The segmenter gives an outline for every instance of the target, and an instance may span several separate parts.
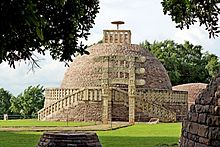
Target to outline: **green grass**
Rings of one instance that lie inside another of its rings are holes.
[[[181,123],[163,123],[165,124],[148,125],[144,124],[140,124],[125,128],[123,128],[118,130],[101,132],[97,132],[99,138],[103,145],[103,147],[159,147],[164,145],[165,146],[167,145],[172,146],[173,144],[177,144],[180,135],[181,127]]]
[[[41,134],[43,133],[41,132],[0,132],[0,147],[35,147],[37,144]]]
[[[125,128],[117,129],[119,130],[107,131],[98,131],[97,134],[103,146],[104,147],[165,147],[167,145],[174,147],[172,145],[177,143],[180,135],[181,125],[180,123],[168,123],[166,124],[161,124],[151,125],[143,124],[139,124]],[[0,132],[0,147],[35,147],[42,133],[40,132]]]
[[[17,119],[19,120],[11,120],[3,121],[5,120],[0,120],[0,127],[22,127],[26,126],[29,127],[38,126],[36,127],[45,126],[51,127],[56,126],[82,126],[93,125],[96,123],[94,122],[68,122],[68,125],[67,122],[63,122],[47,121],[40,121],[33,119],[19,119],[21,120]]]

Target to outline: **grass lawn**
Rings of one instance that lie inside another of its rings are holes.
[[[3,121],[5,120],[0,120],[0,127],[21,127],[28,126],[26,127],[37,126],[46,126],[50,127],[55,126],[82,126],[93,125],[96,123],[94,122],[67,122],[69,123],[65,122],[61,122],[49,121],[40,121],[33,119],[20,119],[16,120],[11,120]]]
[[[125,128],[117,129],[119,130],[107,131],[98,131],[97,133],[103,147],[166,147],[164,146],[168,147],[174,147],[173,143],[174,144],[176,144],[180,135],[181,125],[181,123],[168,123],[164,124],[149,125],[145,124],[139,124]],[[0,147],[32,147],[36,146],[42,132],[0,132]]]
[[[163,147],[174,146],[174,144],[177,144],[180,135],[181,127],[181,123],[160,123],[162,124],[150,125],[144,124],[140,124],[129,127],[111,131],[97,132],[98,135],[103,147]]]

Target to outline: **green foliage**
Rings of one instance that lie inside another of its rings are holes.
[[[30,116],[36,116],[38,111],[42,108],[43,108],[44,100],[44,94],[43,96],[44,89],[38,85],[34,87],[30,86],[26,89],[25,89],[23,93],[19,94],[18,96],[11,99],[11,105],[10,110],[11,108],[12,112],[20,114],[26,118]]]
[[[207,69],[209,74],[213,79],[216,75],[216,74],[218,71],[220,67],[219,61],[217,56],[214,56],[216,55],[206,53],[206,56],[205,56],[207,59],[208,63],[205,67],[206,71]]]
[[[192,44],[187,41],[184,42],[184,44],[178,44],[171,40],[167,40],[159,42],[155,41],[152,44],[147,41],[141,44],[144,48],[146,48],[158,58],[164,66],[168,72],[172,85],[176,85],[180,84],[198,82],[202,82],[207,83],[210,79],[216,75],[219,67],[220,67],[220,63],[217,56],[213,54],[209,54],[208,52],[204,53],[202,53],[202,46]]]
[[[195,22],[199,22],[200,26],[203,25],[205,26],[207,31],[209,32],[209,36],[212,37],[218,36],[220,32],[219,23],[218,24],[220,11],[219,6],[220,3],[219,0],[163,0],[162,3],[164,14],[167,14],[171,16],[172,20],[176,23],[178,28],[182,29],[185,27],[189,28],[190,25],[194,25]]]
[[[79,40],[79,38],[87,39],[90,29],[94,23],[95,18],[99,8],[99,1],[97,0],[26,0],[4,0],[0,2],[0,63],[7,61],[9,65],[14,67],[14,62],[20,60],[29,60],[36,64],[36,60],[34,54],[37,52],[44,55],[47,50],[49,51],[53,59],[58,59],[65,62],[72,61],[71,57],[78,53],[83,54],[88,54],[88,51],[86,51],[86,46],[82,44]]]
[[[12,94],[11,94],[7,91],[2,88],[0,88],[0,115],[6,114],[10,114],[11,112],[9,109],[11,105],[10,103],[10,99],[13,97]]]

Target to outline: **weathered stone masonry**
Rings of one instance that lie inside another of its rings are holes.
[[[182,131],[182,135],[180,139],[180,147],[220,147],[220,78],[219,74],[217,78],[212,81],[207,87],[198,97],[195,102],[195,105],[191,105],[190,110],[190,111],[187,116],[187,119],[183,122]]]

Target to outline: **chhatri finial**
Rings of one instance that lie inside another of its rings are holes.
[[[114,21],[110,23],[118,25],[117,26],[117,30],[119,30],[119,25],[126,23],[122,21]]]

